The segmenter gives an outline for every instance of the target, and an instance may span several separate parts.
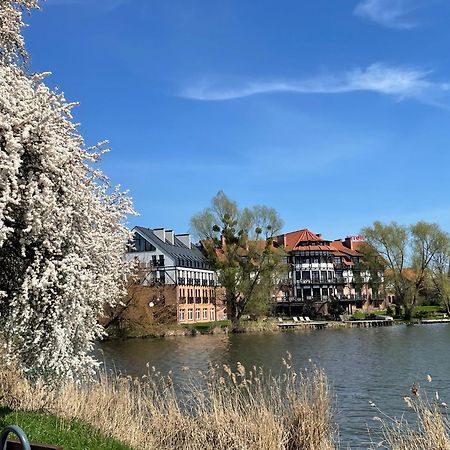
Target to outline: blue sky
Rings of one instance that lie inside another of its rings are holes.
[[[265,204],[276,208],[285,222],[285,232],[306,227],[331,239],[355,234],[375,220],[410,223],[421,219],[438,223],[450,232],[450,70],[449,33],[450,3],[444,0],[338,0],[291,1],[207,0],[49,0],[28,21],[30,26],[25,33],[34,71],[52,71],[48,82],[64,91],[68,100],[81,102],[75,114],[88,145],[108,138],[112,150],[101,164],[113,182],[129,190],[140,217],[130,219],[130,225],[173,228],[178,232],[187,231],[191,215],[207,206],[219,189],[242,205]]]

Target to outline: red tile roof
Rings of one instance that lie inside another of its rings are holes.
[[[344,245],[342,241],[338,240],[336,240],[331,242],[331,246],[338,251],[347,254],[345,255],[356,256],[361,256],[361,254],[356,251],[349,248]]]

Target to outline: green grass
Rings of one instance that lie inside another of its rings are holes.
[[[441,307],[438,305],[439,306],[433,305],[429,306],[417,306],[414,308],[414,312],[416,313],[420,312],[425,313],[434,313],[439,312],[441,311]]]
[[[231,321],[227,320],[222,320],[220,321],[206,322],[202,322],[184,325],[186,328],[191,329],[195,329],[201,331],[206,331],[216,327],[225,328],[229,326]]]
[[[364,320],[366,318],[366,314],[362,312],[358,311],[356,311],[352,316],[353,319],[356,320]]]
[[[76,420],[66,420],[58,417],[36,412],[20,412],[13,411],[7,408],[0,408],[0,426],[2,429],[7,425],[17,425],[23,429],[27,436],[30,442],[60,446],[65,450],[132,450],[131,448],[111,438],[106,437],[96,430],[83,422]],[[15,438],[11,434],[9,438]]]

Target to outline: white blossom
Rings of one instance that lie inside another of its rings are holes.
[[[44,75],[29,75],[21,64],[25,53],[21,34],[21,8],[37,7],[37,0],[21,0],[16,2],[0,0],[0,325],[9,357],[13,357],[31,377],[73,378],[88,374],[96,364],[91,354],[94,342],[105,333],[97,321],[106,302],[113,303],[121,296],[127,269],[122,258],[129,233],[124,223],[126,215],[133,212],[130,198],[118,188],[111,189],[107,178],[93,167],[105,150],[105,142],[87,149],[70,112],[75,104],[66,102],[63,94],[54,92],[44,84]]]

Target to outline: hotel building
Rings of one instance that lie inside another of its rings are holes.
[[[287,259],[290,267],[289,278],[283,281],[281,288],[283,295],[278,297],[277,310],[289,314],[294,312],[298,314],[313,308],[316,312],[326,314],[328,302],[339,300],[349,314],[359,308],[368,310],[372,307],[378,307],[382,301],[377,298],[373,298],[371,289],[369,285],[370,278],[369,274],[361,269],[362,254],[355,249],[361,244],[362,237],[349,237],[342,241],[338,240],[332,241],[323,238],[321,234],[316,234],[307,229],[303,229],[277,236],[276,242],[284,247],[288,255]]]
[[[136,260],[139,264],[141,276],[140,283],[145,286],[169,286],[175,289],[175,297],[177,312],[177,322],[184,323],[206,322],[224,319],[224,309],[218,295],[218,286],[216,274],[210,267],[203,254],[192,242],[189,234],[175,234],[173,230],[161,228],[151,229],[137,226],[132,229],[133,239],[126,254],[127,260]]]

